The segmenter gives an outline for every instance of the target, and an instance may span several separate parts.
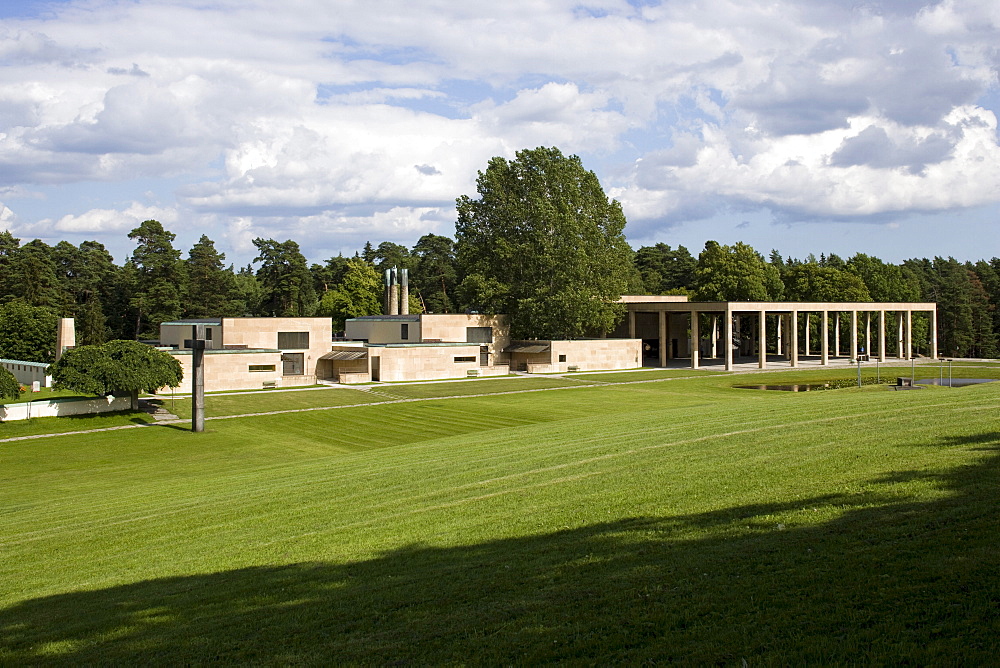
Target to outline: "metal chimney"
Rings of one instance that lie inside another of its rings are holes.
[[[391,283],[391,270],[387,268],[384,273],[384,315],[391,315],[390,299]]]

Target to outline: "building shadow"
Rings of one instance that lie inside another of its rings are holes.
[[[939,474],[906,470],[870,482],[862,492],[819,496],[790,502],[733,507],[696,515],[632,518],[565,530],[456,547],[412,545],[357,563],[297,563],[153,580],[29,600],[0,611],[0,662],[10,665],[252,663],[281,664],[486,664],[679,662],[697,664],[910,664],[987,665],[1000,656],[1000,553],[996,531],[1000,508],[1000,432],[940,442],[938,447],[975,447],[983,452],[978,463]],[[933,486],[941,493],[928,502],[901,496],[899,485],[912,482]],[[825,522],[808,521],[816,512],[835,518]]]

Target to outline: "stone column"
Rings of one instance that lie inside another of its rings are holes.
[[[690,317],[691,339],[691,369],[699,369],[699,341],[700,337],[699,328],[698,312],[692,310]]]
[[[930,336],[931,358],[937,360],[938,356],[937,319],[936,307],[934,310],[930,311]]]
[[[902,311],[897,311],[897,343],[896,350],[898,359],[904,359],[904,315]]]
[[[667,312],[665,320],[665,326],[667,350],[667,360],[673,360],[672,331],[672,314],[668,313]]]
[[[776,337],[776,354],[780,356],[784,355],[786,353],[783,340],[783,330],[785,327],[786,314],[780,312],[777,316]]]
[[[850,342],[851,340],[850,357],[852,360],[857,358],[858,352],[858,314],[856,310],[852,311],[851,326],[851,333]]]
[[[834,337],[834,349],[835,347],[834,357],[839,357],[841,348],[840,343],[841,326],[840,317],[840,313],[839,311],[835,313],[834,320],[834,326],[835,330]]]
[[[828,312],[824,310],[821,317],[821,365],[825,366],[829,364],[829,333],[828,329],[829,323],[828,316]]]
[[[711,352],[711,357],[714,359],[718,358],[717,346],[718,342],[718,315],[712,315]]]
[[[666,312],[662,310],[658,312],[658,329],[659,351],[659,363],[661,367],[667,367],[667,342],[668,344],[666,333]]]
[[[910,359],[913,357],[912,344],[912,311],[907,309],[906,314],[906,359]]]
[[[789,338],[790,367],[798,367],[798,310],[792,310],[790,315]]]
[[[810,324],[811,314],[807,312],[805,315],[805,320],[804,325],[805,325],[804,348],[804,355],[808,357],[810,354]]]
[[[75,347],[75,322],[74,318],[60,318],[57,323],[55,360],[58,361],[62,355],[67,349]]]
[[[880,362],[886,362],[886,332],[885,313],[884,309],[880,309],[879,314],[879,358]]]
[[[870,356],[872,354],[871,347],[871,312],[866,312],[866,325],[865,348],[865,354]]]
[[[628,337],[632,339],[636,338],[636,314],[634,310],[629,309],[628,314]]]
[[[725,366],[725,370],[732,371],[734,362],[732,342],[733,336],[732,312],[727,309],[724,315],[725,320],[723,328],[724,336],[723,346],[724,350]]]
[[[766,355],[766,311],[759,311],[758,342],[758,363],[760,369],[766,369],[767,364]]]

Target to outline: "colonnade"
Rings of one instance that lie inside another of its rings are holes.
[[[841,333],[846,315],[850,322],[846,356],[856,360],[859,355],[886,361],[890,353],[887,337],[887,313],[896,319],[896,335],[892,351],[897,359],[910,359],[913,355],[913,313],[925,312],[930,315],[929,344],[931,359],[937,359],[937,330],[936,303],[816,303],[680,302],[664,303],[629,303],[629,338],[637,338],[636,312],[656,312],[660,366],[666,366],[674,356],[673,341],[686,340],[685,352],[691,357],[691,368],[699,368],[703,337],[702,326],[707,325],[708,355],[719,358],[720,341],[726,370],[733,370],[734,342],[745,354],[757,356],[759,368],[767,368],[768,333],[774,333],[773,354],[781,356],[792,367],[797,367],[801,357],[819,356],[821,365],[828,365],[831,358],[840,358],[844,352]],[[812,318],[818,319],[818,349],[812,350]],[[755,322],[747,328],[743,321],[748,318]],[[682,327],[685,331],[671,331]]]

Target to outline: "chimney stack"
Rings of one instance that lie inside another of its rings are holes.
[[[408,304],[408,269],[404,268],[401,271],[401,289],[399,314],[405,315],[409,313]]]
[[[399,315],[399,300],[397,278],[397,269],[394,265],[390,271],[389,300],[389,311],[388,315]]]

